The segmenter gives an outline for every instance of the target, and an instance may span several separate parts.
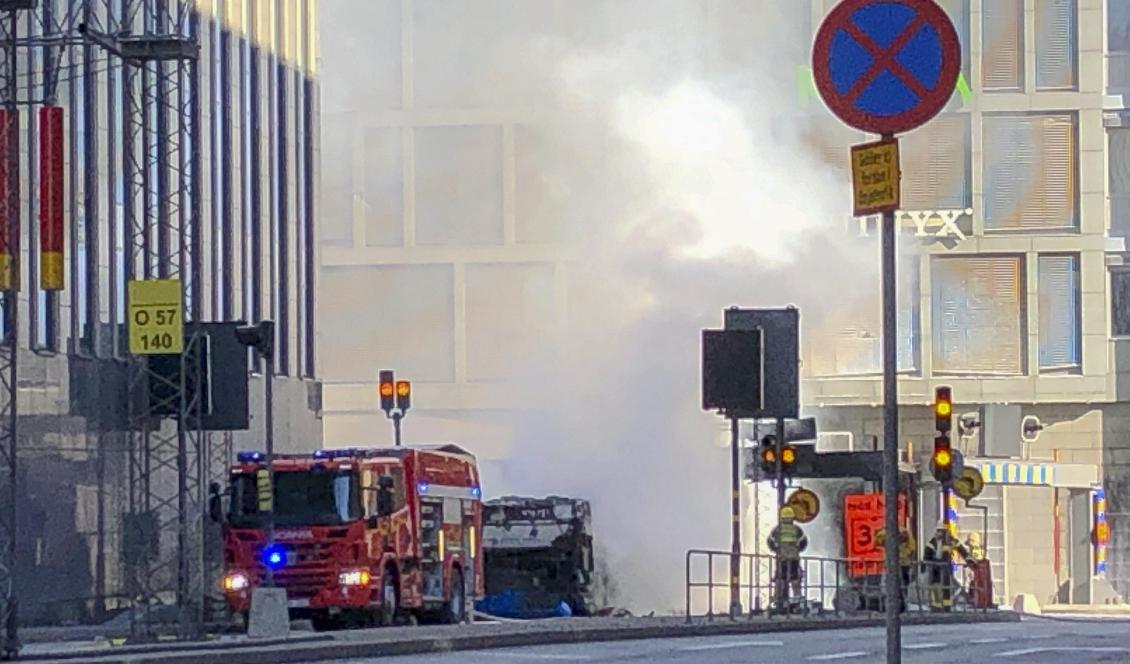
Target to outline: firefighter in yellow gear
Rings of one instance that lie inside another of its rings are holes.
[[[917,558],[917,542],[913,535],[905,528],[900,528],[899,533],[898,556],[902,582],[902,599],[904,608],[907,589],[910,584],[913,572],[913,568]],[[885,529],[880,529],[876,534],[875,538],[876,546],[881,549],[885,546]]]
[[[953,564],[956,556],[964,561],[969,559],[969,551],[949,531],[944,524],[940,524],[934,536],[927,545],[924,552],[924,559],[929,568],[930,605],[932,611],[951,611],[953,603],[953,595],[957,585],[954,575]]]
[[[967,537],[964,543],[969,555],[968,560],[974,562],[984,559],[984,549],[981,542],[981,537],[979,533],[971,532]]]
[[[788,597],[786,590],[791,585],[793,596],[799,597],[801,593],[800,555],[808,546],[807,537],[801,528],[795,524],[795,512],[791,507],[785,506],[780,511],[780,523],[769,533],[768,544],[770,550],[777,554],[777,588],[778,606],[783,610]]]

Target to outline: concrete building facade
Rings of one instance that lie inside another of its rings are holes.
[[[317,44],[314,3],[211,0],[161,3],[115,3],[51,0],[19,15],[21,45],[17,49],[21,127],[22,289],[19,294],[19,435],[18,572],[14,574],[22,621],[35,624],[93,620],[129,603],[122,543],[124,514],[131,509],[130,435],[107,413],[124,410],[129,378],[126,327],[126,262],[133,259],[125,200],[134,194],[139,217],[153,200],[156,177],[137,195],[141,174],[127,175],[123,136],[137,128],[127,117],[122,60],[93,45],[56,46],[77,41],[83,20],[95,29],[140,33],[162,3],[176,35],[195,35],[199,45],[197,74],[180,81],[178,102],[198,105],[200,123],[192,137],[163,138],[154,122],[156,102],[147,99],[146,148],[134,143],[140,163],[154,163],[158,149],[184,158],[194,147],[202,166],[195,181],[184,163],[173,165],[172,196],[191,187],[199,202],[199,215],[188,211],[188,194],[170,206],[197,242],[185,250],[183,279],[188,285],[186,318],[201,322],[273,319],[277,322],[276,437],[280,449],[311,450],[321,447],[320,384],[316,381],[314,310],[318,190],[318,94],[314,67]],[[66,282],[63,290],[42,291],[37,257],[40,206],[36,110],[46,99],[64,108],[64,203]],[[227,450],[263,448],[263,376],[251,375],[251,429],[207,434],[221,481]],[[127,21],[121,7],[132,8]]]

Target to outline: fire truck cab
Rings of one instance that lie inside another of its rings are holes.
[[[274,584],[285,589],[292,618],[311,618],[319,629],[347,618],[352,622],[391,624],[401,612],[436,615],[448,623],[465,620],[470,603],[483,595],[483,560],[479,554],[482,529],[481,487],[475,456],[455,444],[376,449],[357,448],[325,450],[303,455],[276,455],[273,464],[273,513],[264,453],[240,452],[231,471],[230,502],[223,520],[225,573],[221,581],[230,609],[247,617],[253,588],[266,582],[269,570]],[[269,535],[273,515],[273,540]],[[213,507],[213,516],[223,508]]]

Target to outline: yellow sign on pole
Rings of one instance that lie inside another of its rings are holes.
[[[129,281],[128,286],[129,318],[129,352],[135,355],[159,355],[178,354],[183,352],[183,318],[182,293],[180,279]]]
[[[970,467],[966,467],[959,478],[955,480],[953,485],[954,491],[958,496],[968,501],[978,496],[982,492],[984,485],[984,480],[979,469]]]
[[[900,176],[898,143],[897,139],[890,139],[851,147],[851,157],[853,182],[854,216],[864,216],[897,210],[900,205]]]

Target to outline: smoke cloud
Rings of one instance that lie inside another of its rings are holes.
[[[585,258],[570,266],[567,326],[564,332],[531,351],[512,369],[537,407],[516,423],[512,456],[503,460],[493,488],[507,492],[578,495],[593,501],[597,535],[620,592],[619,601],[636,610],[669,610],[682,605],[683,554],[689,547],[728,549],[728,427],[716,416],[700,411],[700,329],[720,326],[723,307],[800,305],[804,325],[818,325],[824,312],[848,306],[874,292],[874,244],[852,241],[843,230],[849,198],[846,180],[827,166],[803,139],[811,127],[790,105],[795,96],[791,78],[778,76],[769,57],[760,60],[766,69],[711,75],[700,61],[670,62],[647,36],[629,34],[609,47],[590,49],[542,43],[530,53],[568,53],[558,61],[541,63],[568,123],[551,127],[554,156],[570,168],[571,199],[594,214],[570,215],[569,236],[583,238]],[[763,42],[755,48],[769,56],[773,46]]]
[[[729,463],[728,428],[717,416],[700,411],[700,329],[721,326],[723,308],[799,305],[803,329],[812,330],[852,309],[876,304],[877,245],[844,232],[850,201],[847,176],[826,162],[811,140],[833,122],[818,102],[803,112],[796,103],[795,66],[806,61],[811,22],[807,2],[728,0],[416,0],[411,18],[415,103],[418,108],[539,108],[538,116],[515,125],[518,222],[544,240],[576,248],[564,274],[564,324],[544,325],[504,369],[507,379],[520,385],[531,407],[509,418],[507,456],[489,465],[484,481],[488,494],[572,495],[592,501],[598,545],[617,583],[620,603],[634,610],[668,610],[682,605],[683,556],[687,548],[728,548]],[[352,104],[366,85],[400,95],[399,70],[384,61],[400,57],[398,2],[327,2],[321,11],[335,32],[322,34],[323,49],[337,49],[339,67],[323,66],[328,104]],[[480,317],[515,317],[513,301],[474,301]],[[329,321],[322,344],[346,353],[343,321]],[[347,6],[375,14],[372,21],[330,13]],[[323,197],[339,196],[342,183],[328,181]],[[341,158],[326,154],[326,169],[343,167]],[[456,182],[436,190],[467,196]],[[366,25],[395,27],[372,37]],[[483,167],[468,162],[451,169],[452,173]],[[370,42],[381,57],[360,57]],[[336,294],[322,290],[323,311]]]

